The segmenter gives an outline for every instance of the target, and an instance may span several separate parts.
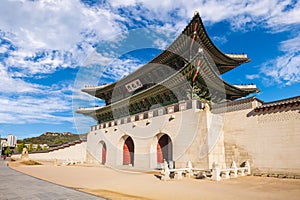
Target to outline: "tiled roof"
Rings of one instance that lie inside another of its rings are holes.
[[[276,101],[266,103],[262,103],[264,104],[256,108],[255,109],[256,112],[261,110],[265,110],[265,109],[278,107],[279,108],[283,106],[295,105],[298,106],[300,105],[300,96],[296,96],[296,97],[289,98]]]
[[[258,102],[263,103],[263,101],[262,101],[254,96],[255,97],[250,97],[237,100],[232,101],[228,101],[216,104],[211,107],[216,108],[218,108],[226,106],[232,106],[242,104],[251,102],[255,100],[260,101]]]

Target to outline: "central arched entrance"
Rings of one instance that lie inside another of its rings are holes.
[[[123,165],[132,165],[133,167],[134,163],[134,143],[131,137],[129,136],[128,136],[125,141],[124,143],[123,150]]]
[[[159,139],[157,145],[157,162],[159,163],[163,163],[164,161],[164,160],[168,162],[173,160],[173,150],[171,138],[166,134],[163,134]]]

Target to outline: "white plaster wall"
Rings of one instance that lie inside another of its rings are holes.
[[[82,143],[71,146],[66,148],[53,151],[46,153],[33,153],[29,154],[29,159],[40,161],[54,161],[55,159],[60,162],[68,161],[72,161],[81,162],[85,161],[86,153],[86,147],[87,143],[86,142],[82,142]],[[19,159],[21,158],[21,157],[20,153],[19,155],[15,155],[11,158]]]
[[[173,160],[179,165],[186,165],[187,161],[192,159],[195,153],[199,157],[201,153],[193,152],[186,154],[193,143],[195,138],[201,129],[202,128],[206,129],[206,124],[200,124],[200,110],[196,111],[192,109],[185,111],[167,114],[151,118],[128,123],[111,127],[94,130],[89,132],[88,137],[87,150],[90,155],[90,161],[94,159],[99,160],[95,162],[101,163],[101,156],[97,153],[99,141],[105,141],[107,148],[107,160],[106,165],[113,166],[120,166],[123,162],[123,154],[124,136],[131,136],[134,142],[135,148],[135,168],[153,168],[157,167],[157,154],[156,150],[158,137],[165,133],[171,138],[173,145]],[[146,122],[150,122],[150,124],[146,126]],[[171,115],[174,119],[170,120]],[[204,115],[201,117],[205,117],[205,113]]]
[[[173,146],[173,157],[176,167],[185,167],[187,162],[190,160],[194,163],[196,167],[209,168],[213,162],[217,162],[223,165],[225,161],[224,156],[223,134],[222,130],[223,126],[223,119],[219,115],[211,114],[210,112],[197,109],[191,109],[180,112],[172,113],[147,119],[137,121],[111,127],[94,130],[89,132],[87,142],[88,140],[87,149],[90,162],[101,163],[101,153],[98,145],[102,141],[106,143],[107,148],[106,165],[114,167],[123,165],[123,153],[124,137],[131,136],[134,142],[135,148],[134,168],[157,168],[157,143],[160,136],[166,134],[171,138]],[[213,152],[213,155],[208,158],[208,154]],[[147,121],[151,124],[146,125]],[[173,119],[169,120],[171,116]]]
[[[255,170],[267,172],[281,172],[300,173],[300,159],[299,155],[300,149],[300,115],[299,110],[278,112],[267,114],[263,114],[247,117],[247,114],[253,110],[249,109],[247,110],[226,113],[225,117],[224,138],[226,143],[234,144],[248,152],[249,156],[252,160],[252,165]]]

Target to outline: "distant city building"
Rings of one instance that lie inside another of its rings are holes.
[[[17,141],[17,137],[13,135],[8,135],[7,138],[7,146],[12,147],[16,147]]]
[[[7,140],[5,139],[1,139],[1,146],[0,144],[1,148],[6,147],[7,147]]]
[[[3,155],[5,150],[8,146],[7,143],[7,139],[3,138],[5,139],[1,138],[0,141],[0,154]]]

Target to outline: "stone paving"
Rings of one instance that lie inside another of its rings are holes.
[[[93,195],[82,192],[69,188],[61,186],[45,181],[23,174],[8,167],[7,166],[5,161],[1,160],[0,163],[0,199],[3,200],[22,200],[20,199],[27,200],[66,200],[64,199],[73,200],[98,200],[105,199]]]

